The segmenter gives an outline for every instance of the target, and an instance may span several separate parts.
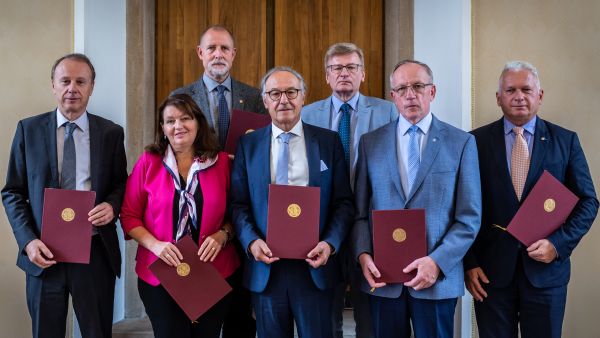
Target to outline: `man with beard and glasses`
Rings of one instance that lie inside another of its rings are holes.
[[[260,90],[235,80],[229,74],[236,55],[236,50],[232,33],[225,26],[215,25],[207,28],[201,36],[199,44],[196,48],[197,54],[204,67],[204,72],[201,78],[189,85],[176,89],[172,94],[187,94],[191,96],[201,109],[211,128],[217,135],[220,145],[224,148],[232,110],[234,109],[266,114],[267,112],[263,104]],[[255,337],[255,321],[252,317],[249,292],[242,288],[241,282],[243,267],[240,267],[234,274],[236,283],[232,285],[234,294],[230,311],[225,320],[223,328],[223,338],[234,338]],[[236,240],[235,243],[241,258],[244,254]]]

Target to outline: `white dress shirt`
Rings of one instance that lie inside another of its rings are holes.
[[[297,124],[290,130],[289,149],[288,179],[289,185],[302,186],[308,186],[309,176],[308,161],[307,157],[306,146],[302,122],[300,119]],[[275,183],[276,179],[276,171],[280,146],[281,146],[277,137],[285,132],[273,124],[272,123],[272,128],[270,164],[271,183]]]
[[[402,185],[405,197],[407,197],[410,192],[408,189],[408,149],[410,137],[407,130],[412,126],[412,123],[407,120],[400,114],[398,121],[397,128],[397,146],[396,144],[398,167]],[[430,111],[423,119],[416,124],[418,126],[417,139],[419,143],[420,157],[422,163],[422,155],[426,145],[427,135],[432,123],[432,115]]]

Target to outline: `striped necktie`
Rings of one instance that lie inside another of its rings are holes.
[[[407,131],[409,135],[408,154],[408,191],[410,192],[415,181],[418,172],[420,161],[420,152],[418,139],[418,135],[419,127],[413,124]]]

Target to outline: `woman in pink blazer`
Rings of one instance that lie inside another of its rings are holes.
[[[177,266],[183,257],[174,243],[184,236],[191,236],[199,246],[198,259],[211,262],[224,278],[230,278],[239,265],[239,259],[233,245],[226,245],[233,233],[228,214],[228,199],[230,180],[230,166],[227,154],[219,151],[219,144],[200,109],[189,95],[181,94],[168,97],[159,108],[157,122],[160,127],[157,131],[155,143],[148,146],[136,164],[128,180],[120,218],[127,240],[132,238],[139,243],[135,269],[138,276],[138,289],[153,328],[155,337],[219,337],[219,332],[230,302],[229,294],[193,323],[189,319],[161,285],[156,277],[149,269],[149,265],[159,258],[171,266]]]

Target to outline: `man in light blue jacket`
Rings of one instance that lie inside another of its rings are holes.
[[[329,47],[324,58],[326,80],[332,90],[332,96],[304,107],[302,111],[302,118],[304,122],[335,131],[339,133],[344,149],[347,164],[350,171],[350,183],[354,188],[354,175],[357,158],[358,143],[362,135],[397,119],[398,115],[395,107],[391,102],[377,98],[362,95],[359,91],[360,85],[365,80],[364,57],[363,51],[353,43],[336,43]],[[342,338],[343,334],[342,326],[345,292],[347,285],[350,285],[351,299],[354,310],[354,317],[356,324],[356,338],[372,338],[367,296],[359,291],[359,282],[362,275],[354,259],[350,257],[349,250],[342,250],[340,254],[343,260],[343,282],[336,288],[333,309],[333,319],[334,337]]]
[[[360,262],[364,278],[361,288],[369,297],[375,337],[410,337],[412,324],[415,337],[452,337],[455,306],[458,298],[464,294],[463,257],[477,235],[481,219],[481,193],[476,143],[473,136],[439,120],[430,111],[430,104],[434,99],[436,91],[431,70],[426,64],[412,60],[404,60],[396,66],[390,78],[393,100],[400,114],[398,121],[364,135],[359,146],[355,189],[356,219],[352,235],[354,257]],[[417,259],[407,266],[398,266],[406,273],[416,270],[416,277],[405,284],[387,284],[374,281],[380,274],[373,260],[372,227],[370,216],[372,210],[412,209],[424,207],[426,218],[427,255]]]

